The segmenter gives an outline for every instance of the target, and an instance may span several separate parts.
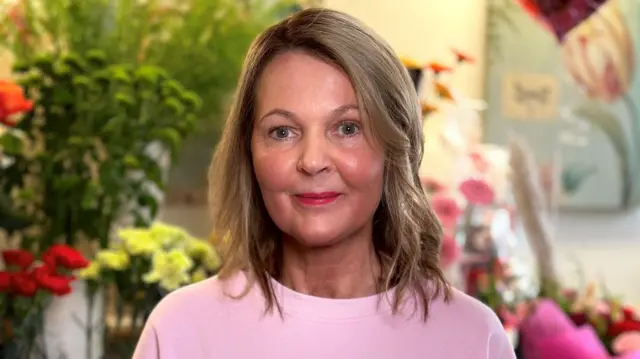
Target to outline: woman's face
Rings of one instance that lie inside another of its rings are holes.
[[[251,144],[254,169],[266,208],[275,224],[286,234],[305,246],[327,246],[348,238],[370,226],[382,195],[384,167],[384,155],[382,149],[369,137],[368,120],[358,108],[355,91],[347,75],[339,68],[303,52],[293,51],[277,56],[265,69],[258,84],[254,125]]]

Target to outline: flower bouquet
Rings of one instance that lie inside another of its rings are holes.
[[[119,240],[106,249],[101,250],[87,268],[80,272],[79,276],[87,281],[91,288],[105,287],[110,290],[110,305],[106,320],[108,340],[113,342],[111,349],[122,353],[113,355],[130,356],[130,351],[136,343],[138,335],[150,313],[159,301],[168,293],[185,285],[205,279],[214,274],[220,265],[220,259],[215,249],[208,242],[193,237],[181,228],[157,222],[149,228],[125,228],[118,231]],[[86,328],[89,337],[91,328]]]
[[[471,147],[471,151],[456,158],[458,165],[449,173],[430,172],[430,176],[423,177],[423,185],[430,197],[431,204],[444,228],[445,233],[442,241],[441,264],[449,271],[453,281],[467,293],[478,297],[492,306],[496,306],[505,301],[511,301],[532,291],[532,284],[527,282],[527,275],[520,269],[524,266],[513,255],[513,248],[517,240],[515,232],[516,214],[515,207],[511,201],[507,166],[508,156],[505,150],[494,146],[481,145]],[[438,180],[437,177],[444,178],[445,181]]]
[[[577,296],[575,291],[566,291],[558,300],[542,299],[530,304],[530,308],[519,329],[520,335],[520,358],[529,359],[601,359],[616,357],[625,359],[640,358],[640,319],[632,309],[621,306],[617,300],[609,299],[598,300],[593,296],[594,286],[589,286],[583,296]]]
[[[0,329],[0,358],[26,358],[35,353],[40,357],[46,358],[47,353],[45,339],[42,333],[44,326],[44,311],[52,296],[64,296],[72,292],[73,272],[88,266],[89,262],[76,250],[65,245],[53,245],[47,249],[37,262],[31,252],[19,249],[3,250],[2,257],[5,267],[0,273],[0,311],[2,322]]]

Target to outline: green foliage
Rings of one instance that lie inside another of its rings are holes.
[[[0,43],[16,53],[18,60],[29,60],[36,53],[40,53],[44,47],[55,54],[69,51],[82,54],[91,49],[99,49],[104,53],[108,62],[160,66],[171,76],[206,100],[199,114],[201,118],[213,121],[208,127],[215,130],[223,123],[221,115],[228,97],[235,87],[244,56],[251,42],[256,35],[277,19],[283,8],[291,5],[292,1],[276,1],[274,6],[266,6],[262,0],[186,0],[182,1],[136,0],[23,0],[22,25],[11,19],[1,28],[12,29]],[[29,36],[24,36],[20,28],[27,28]]]
[[[14,164],[0,171],[0,193],[11,193],[15,208],[30,216],[35,224],[23,233],[23,246],[37,252],[55,242],[77,245],[80,240],[91,241],[98,240],[102,249],[107,246],[112,224],[123,217],[132,217],[136,226],[147,226],[159,210],[154,192],[164,187],[165,178],[158,159],[149,149],[151,144],[160,144],[170,155],[175,156],[183,141],[194,129],[200,104],[199,97],[182,86],[157,67],[145,66],[110,65],[102,51],[90,51],[83,55],[72,53],[58,56],[44,55],[16,64],[14,69],[28,96],[35,99],[36,107],[21,120],[16,128],[3,136],[3,141],[19,142],[6,153],[14,158]]]

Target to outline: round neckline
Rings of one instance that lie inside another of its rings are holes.
[[[360,297],[343,299],[329,298],[313,296],[301,293],[287,287],[273,278],[270,278],[272,287],[275,295],[282,309],[283,313],[304,318],[319,320],[349,320],[376,316],[392,312],[392,304],[396,290],[392,289],[386,292],[364,297]]]

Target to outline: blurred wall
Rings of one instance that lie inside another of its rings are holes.
[[[347,12],[359,18],[386,39],[399,55],[409,56],[419,61],[440,61],[448,64],[452,59],[451,49],[455,48],[477,59],[475,65],[461,67],[454,76],[453,87],[473,98],[483,97],[485,39],[487,8],[487,0],[453,0],[449,1],[435,0],[325,0],[324,4],[328,7]]]

